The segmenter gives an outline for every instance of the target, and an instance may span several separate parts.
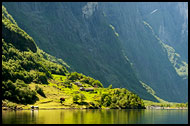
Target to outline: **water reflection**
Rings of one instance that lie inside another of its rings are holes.
[[[117,110],[119,109],[113,110],[79,110],[75,109],[73,110],[38,110],[30,111],[32,110],[14,111],[2,111],[2,118],[3,124],[53,124],[51,123],[58,124],[155,124],[170,123],[168,124],[177,123],[188,123],[188,110]]]

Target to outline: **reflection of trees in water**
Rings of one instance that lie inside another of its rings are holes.
[[[91,124],[98,123],[103,123],[105,122],[104,118],[105,120],[104,116],[108,115],[104,112],[101,111],[103,110],[96,110],[88,109],[84,109],[82,110],[75,110],[71,111],[72,113],[72,121],[70,120],[72,123],[79,124],[88,124],[93,123]],[[101,114],[104,114],[102,117]]]
[[[101,110],[74,110],[70,112],[72,112],[72,116],[70,121],[76,124],[87,124],[91,123],[104,124],[118,124],[123,123],[121,124],[136,123],[141,123],[143,114],[144,114],[144,110],[123,110],[114,109],[116,110],[111,109],[109,110],[103,109]]]
[[[90,110],[86,110],[86,112],[84,116],[86,119],[85,118],[85,123],[89,123],[87,124],[91,123],[95,123],[100,124],[101,122],[101,114],[102,110],[96,109],[88,109]]]
[[[36,118],[38,115],[38,110],[31,110],[31,116]]]
[[[78,124],[85,123],[85,119],[86,117],[85,115],[87,114],[83,113],[87,110],[70,109],[68,110],[58,110],[56,111],[60,111],[60,118],[59,116],[60,120],[60,123],[63,124]],[[59,115],[58,113],[57,118]]]
[[[144,114],[144,110],[140,110],[136,109],[138,110],[129,110],[128,113],[129,113],[128,116],[129,120],[128,118],[128,123],[142,123],[141,120],[142,122],[142,118]]]
[[[66,110],[62,109],[64,110],[56,110],[58,111],[57,114],[56,118],[60,117],[59,118],[60,120],[59,124],[68,124],[75,123],[74,115],[72,114],[76,111],[75,110],[65,109]]]
[[[140,123],[142,119],[141,119],[144,113],[144,110],[126,110],[122,109],[120,110],[117,109],[113,110],[101,110],[101,122],[99,123],[103,123],[118,124],[122,124],[120,123],[125,124],[136,123]]]
[[[63,119],[64,121],[64,117],[65,115],[63,111],[61,111],[60,114],[60,123],[61,123]]]
[[[105,118],[106,116],[105,121],[107,121],[103,123],[117,124],[124,123],[128,123],[126,121],[127,113],[123,113],[125,112],[122,110],[116,109],[112,109],[110,110],[106,110],[105,114],[106,112]]]
[[[15,111],[12,111],[8,112],[7,117],[7,118],[6,122],[3,123],[16,124],[24,124],[35,123],[35,122],[37,123],[36,119],[37,121],[38,112],[35,111],[33,112],[29,110],[19,110]]]
[[[104,115],[105,116],[104,119],[106,119],[101,121],[104,123],[113,123],[113,117],[114,119],[113,111],[111,110],[105,110]]]
[[[73,110],[45,110],[33,111],[29,110],[15,111],[2,111],[2,116],[3,124],[28,124],[30,123],[35,124],[35,123],[40,124],[44,123],[45,124],[53,123],[60,124],[110,124],[135,124],[142,123],[140,124],[146,123],[151,124],[158,123],[187,123],[188,121],[188,110],[122,110],[117,110],[119,109],[113,110],[104,110],[106,109],[98,110],[75,110],[71,109]]]
[[[71,118],[73,118],[73,122],[76,124],[80,124],[81,119],[80,118],[82,111],[73,110],[72,113],[73,113],[73,117]]]
[[[31,122],[37,123],[38,115],[38,113],[39,115],[38,110],[31,110]]]

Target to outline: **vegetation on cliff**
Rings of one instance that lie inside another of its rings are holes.
[[[17,23],[14,20],[11,15],[10,16],[3,6],[2,17],[3,27],[6,29],[2,31],[2,98],[4,102],[4,106],[7,102],[7,100],[17,104],[25,105],[30,104],[49,103],[54,102],[52,103],[58,104],[62,107],[67,104],[67,106],[72,107],[72,105],[82,107],[80,106],[84,106],[87,108],[102,108],[106,107],[111,108],[144,108],[143,100],[137,95],[131,92],[126,89],[114,89],[110,86],[109,88],[104,88],[102,83],[100,81],[80,73],[74,72],[68,72],[67,68],[70,68],[63,60],[58,60],[54,57],[46,53],[39,49],[33,40],[28,34],[18,27]],[[60,102],[60,97],[64,97],[66,99],[63,103],[63,106]]]

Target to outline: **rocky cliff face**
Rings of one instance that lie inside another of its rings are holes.
[[[181,102],[187,101],[187,80],[183,80],[177,73],[170,60],[167,52],[163,47],[160,41],[166,44],[172,43],[173,41],[165,41],[167,37],[174,41],[176,38],[168,37],[175,34],[175,32],[170,32],[173,25],[167,27],[167,25],[178,22],[177,28],[184,21],[181,21],[162,18],[168,16],[172,17],[173,13],[171,12],[164,13],[164,9],[155,19],[150,16],[160,12],[163,6],[154,4],[153,8],[151,4],[137,3],[103,3],[91,2],[73,3],[63,2],[61,3],[3,3],[14,17],[17,21],[18,25],[22,28],[34,38],[37,44],[41,48],[50,54],[63,59],[75,70],[84,74],[89,75],[103,82],[104,86],[105,87],[111,84],[115,87],[125,87],[145,99],[156,101],[154,97],[148,93],[139,81],[143,81],[156,91],[157,95],[165,100]],[[181,56],[186,52],[180,52],[177,45],[175,46],[171,45]],[[182,5],[178,8],[173,8],[177,13],[180,7],[183,12]],[[172,6],[169,4],[165,4],[166,8]],[[160,19],[163,23],[156,25]],[[185,13],[180,12],[176,14],[181,15]],[[164,34],[170,34],[165,38]],[[183,48],[187,43],[185,44],[179,48]],[[180,39],[184,38],[179,35]],[[183,56],[184,59],[187,56]]]
[[[180,54],[183,60],[187,62],[188,60],[188,36],[188,4],[184,2],[172,2],[174,3],[166,2],[155,2],[153,3],[140,3],[138,7],[142,15],[143,19],[147,21],[153,28],[156,33],[162,41],[170,46],[172,46],[176,51],[176,52]],[[153,11],[156,10],[155,12]]]
[[[86,18],[87,18],[93,15],[93,14],[96,10],[98,6],[98,2],[88,2],[82,9],[83,16]]]

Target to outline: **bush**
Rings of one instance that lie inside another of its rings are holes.
[[[35,102],[35,101],[39,99],[36,96],[36,92],[32,90],[30,90],[30,89],[24,82],[20,80],[16,80],[16,81],[14,84],[12,81],[8,80],[7,82],[3,81],[2,83],[2,87],[3,99],[5,99],[9,100],[13,102],[24,104],[31,104]],[[23,87],[20,85],[24,85]]]
[[[124,88],[122,88],[121,91],[121,93],[126,94],[127,92],[128,91]]]
[[[103,94],[101,97],[101,104],[106,107],[110,106],[111,102],[111,97],[107,94]]]
[[[73,103],[77,103],[80,98],[79,95],[74,95],[73,98]]]
[[[108,87],[108,89],[112,89],[112,85],[111,83]]]
[[[84,102],[85,98],[86,99],[85,95],[81,93],[80,96],[81,102]]]
[[[65,80],[64,85],[64,86],[68,88],[72,88],[71,80],[67,80],[69,79]]]
[[[79,80],[79,74],[76,72],[71,73],[68,77],[68,79],[73,81],[73,82],[77,80],[78,78]]]
[[[92,84],[92,86],[97,85],[99,87],[103,87],[102,83],[98,80],[95,80]]]
[[[42,88],[40,88],[37,84],[35,87],[36,92],[41,95],[41,96],[46,98],[45,94],[44,93]]]
[[[111,110],[112,109],[116,109],[120,108],[117,104],[113,103],[110,105]]]
[[[117,96],[114,95],[112,98],[112,103],[116,103],[118,99]]]
[[[90,81],[91,83],[91,81],[89,77],[83,77],[80,81],[84,83],[89,84],[91,85]]]
[[[127,106],[127,100],[125,100],[124,98],[119,101],[119,106],[122,108],[126,108]]]
[[[89,105],[89,109],[96,109],[101,108],[100,104],[98,103],[90,102]]]

